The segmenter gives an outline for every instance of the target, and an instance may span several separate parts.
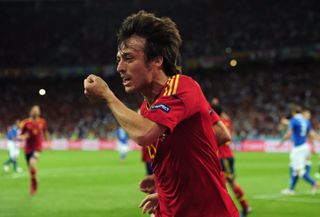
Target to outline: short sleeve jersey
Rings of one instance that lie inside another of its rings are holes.
[[[297,147],[306,143],[308,134],[310,132],[311,128],[311,123],[305,118],[304,118],[302,114],[296,114],[291,118],[289,123],[289,127],[292,133],[292,139],[294,143],[294,146]]]
[[[13,141],[17,140],[17,135],[18,137],[19,130],[17,126],[14,126],[10,128],[6,135],[8,140],[12,140]]]
[[[21,125],[21,134],[25,134],[26,133],[28,134],[28,138],[26,140],[25,149],[25,153],[28,154],[34,151],[41,151],[42,149],[43,131],[47,130],[47,124],[45,120],[45,119],[40,118],[36,120],[33,120],[29,118],[24,120]]]
[[[143,102],[140,109],[141,115],[167,128],[168,132],[163,135],[156,141],[152,144],[148,146],[150,156],[153,160],[152,165],[155,176],[159,198],[159,204],[156,213],[156,217],[234,217],[239,216],[238,212],[226,188],[224,179],[218,157],[218,149],[212,128],[212,119],[210,116],[210,109],[199,85],[192,78],[182,75],[175,75],[169,79],[159,96],[152,105],[148,105],[146,101]]]

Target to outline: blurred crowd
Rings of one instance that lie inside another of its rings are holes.
[[[248,1],[242,0],[235,1],[229,0],[222,1],[202,0],[195,1],[187,0],[168,1],[124,0],[118,1],[90,0],[48,1],[30,0],[28,1],[0,1],[1,32],[0,37],[0,68],[52,67],[54,72],[54,67],[107,65],[115,62],[117,30],[124,18],[130,14],[142,9],[161,15],[171,17],[177,24],[183,37],[182,60],[194,57],[206,57],[239,51],[262,50],[320,43],[320,17],[317,0],[300,1],[292,0],[277,1],[273,0]],[[291,63],[283,65],[245,66],[233,69],[198,69],[188,73],[199,82],[209,100],[217,96],[225,109],[234,121],[234,136],[240,138],[277,137],[282,132],[278,125],[281,117],[286,116],[292,103],[297,103],[312,110],[313,124],[317,130],[320,112],[319,74],[320,66],[316,64],[308,64],[303,62],[295,65]],[[84,96],[82,85],[83,77],[64,78],[52,76],[51,78],[32,78],[24,77],[13,79],[4,77],[0,79],[1,102],[0,111],[0,133],[5,132],[7,126],[16,120],[26,118],[32,104],[39,104],[49,124],[49,129],[55,138],[108,138],[117,125],[111,114],[104,105],[90,105]],[[125,94],[118,75],[114,75],[107,78],[112,90],[133,109],[137,109],[142,100],[142,96]],[[47,94],[43,96],[38,95],[39,88],[45,88]]]
[[[313,115],[312,120],[315,129],[319,128],[318,124],[320,116],[320,93],[318,89],[320,85],[320,64],[287,64],[275,66],[245,66],[230,70],[215,69],[209,70],[199,70],[186,73],[198,81],[209,101],[214,97],[219,98],[224,110],[233,118],[234,137],[238,139],[268,137],[279,137],[282,132],[279,126],[280,119],[288,115],[291,104],[299,104],[305,108],[310,109]],[[1,103],[0,112],[1,116],[0,123],[0,131],[4,132],[6,127],[17,119],[27,118],[30,106],[37,103],[41,106],[43,117],[47,119],[50,131],[54,138],[108,138],[117,125],[106,105],[102,104],[91,105],[83,94],[83,77],[65,79],[61,78],[39,79],[0,79]],[[137,110],[143,99],[140,94],[127,95],[124,91],[118,74],[110,77],[105,78],[116,95],[131,108]],[[37,91],[42,88],[46,89],[46,95],[40,96]]]
[[[251,67],[253,66],[244,67],[238,70],[222,71],[198,73],[192,75],[200,81],[200,84],[208,99],[213,97],[217,97],[221,100],[221,104],[230,115],[233,120],[234,135],[238,138],[254,138],[279,137],[286,128],[280,125],[280,119],[291,115],[291,109],[293,105],[299,105],[312,112],[312,124],[315,129],[319,131],[320,111],[320,93],[318,89],[320,82],[319,66],[305,64],[282,65],[275,66]]]
[[[241,0],[235,1],[231,0],[221,1],[203,0],[193,1],[189,0],[165,1],[130,0],[112,1],[99,0],[95,1],[83,0],[61,1],[42,1],[32,0],[28,1],[0,1],[1,32],[0,37],[0,67],[62,66],[76,66],[109,64],[115,62],[116,44],[116,32],[123,18],[132,13],[142,9],[148,10],[160,15],[171,17],[177,24],[182,34],[184,42],[182,57],[195,57],[221,54],[225,52],[277,48],[281,47],[312,44],[320,41],[320,17],[317,0],[300,1],[292,0],[279,1],[271,0],[249,1]]]
[[[12,124],[17,120],[22,120],[28,117],[31,106],[36,104],[40,106],[42,116],[47,120],[50,132],[53,138],[71,138],[75,139],[82,138],[109,138],[117,127],[117,124],[110,112],[104,104],[90,104],[83,93],[83,79],[82,77],[63,79],[64,78],[47,79],[28,79],[22,78],[21,80],[13,79],[4,79],[0,80],[1,101],[0,114],[2,114],[0,121],[0,132],[4,133],[9,125]],[[142,100],[138,95],[125,95],[120,79],[115,76],[108,79],[110,86],[119,97],[125,101],[130,108],[136,109]],[[41,96],[38,91],[43,88],[47,93]]]

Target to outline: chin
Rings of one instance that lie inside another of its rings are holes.
[[[133,87],[126,87],[125,85],[125,92],[128,93],[132,93],[138,91]]]

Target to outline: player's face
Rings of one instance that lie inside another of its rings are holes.
[[[126,40],[126,42],[121,44],[117,54],[117,63],[118,61],[117,70],[121,76],[123,83],[124,88],[125,86],[125,91],[129,93],[131,92],[138,91],[143,92],[151,84],[152,80],[152,73],[153,69],[151,64],[146,63],[146,57],[144,51],[145,39],[141,37],[137,36],[133,36]]]
[[[33,106],[30,111],[30,116],[33,117],[39,117],[40,115],[40,107],[38,106]]]
[[[311,119],[311,115],[310,111],[305,111],[303,114],[306,119],[310,120]]]

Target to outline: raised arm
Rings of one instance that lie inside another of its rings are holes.
[[[149,145],[156,141],[167,129],[167,128],[163,126],[149,120],[145,118],[136,112],[130,109],[121,102],[114,94],[110,89],[105,81],[99,77],[94,75],[89,75],[84,81],[84,92],[91,102],[105,102],[110,109],[116,119],[123,129],[128,133],[129,137],[139,144],[142,145]]]

